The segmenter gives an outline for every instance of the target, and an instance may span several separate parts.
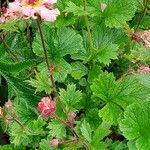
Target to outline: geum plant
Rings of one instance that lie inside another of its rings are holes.
[[[75,0],[16,0],[13,2],[7,2],[2,5],[0,16],[0,38],[1,42],[0,49],[0,75],[5,78],[8,84],[8,100],[5,105],[0,107],[0,123],[2,130],[9,135],[10,144],[0,146],[0,150],[23,150],[27,149],[36,150],[50,150],[54,149],[63,150],[76,150],[80,149],[93,150],[150,150],[150,70],[149,66],[150,60],[150,33],[149,29],[150,25],[150,15],[149,17],[150,3],[148,0],[83,0],[79,1]]]

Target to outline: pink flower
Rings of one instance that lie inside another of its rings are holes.
[[[37,19],[37,15],[41,16],[42,19],[46,21],[55,21],[57,17],[60,13],[58,9],[53,9],[53,5],[58,1],[56,0],[16,0],[13,2],[9,3],[8,8],[6,8],[7,11],[1,15],[0,20],[0,22],[4,22],[10,19],[19,19],[23,18],[28,19],[30,18]]]
[[[57,147],[59,144],[59,140],[57,139],[52,139],[51,144],[49,144],[53,147]]]
[[[30,7],[23,8],[25,7],[22,8],[22,13],[25,18],[27,19],[31,17],[35,19],[37,18],[35,15],[36,11],[35,11]]]
[[[37,108],[43,117],[49,117],[55,113],[56,109],[56,105],[55,101],[52,100],[51,97],[43,97],[41,101],[41,102],[38,103],[38,107]]]
[[[50,10],[44,7],[41,7],[40,14],[41,18],[46,21],[51,21],[52,22],[56,20],[56,18],[60,13],[58,9],[54,9]]]
[[[147,66],[141,66],[139,69],[139,73],[149,73],[150,72],[150,68]]]

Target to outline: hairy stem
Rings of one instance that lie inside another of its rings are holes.
[[[137,31],[146,13],[147,9],[148,1],[150,0],[143,0],[143,3],[144,9],[138,23],[136,28],[135,31]]]
[[[9,53],[14,61],[16,62],[20,61],[19,60],[17,56],[14,52],[8,45],[2,35],[1,34],[0,38],[3,44],[7,51],[7,53]]]
[[[44,40],[43,34],[40,23],[39,19],[40,18],[36,19],[36,23],[39,31],[42,44],[42,45],[44,52],[45,59],[48,71],[50,75],[50,79],[53,87],[56,93],[56,87],[54,79],[52,74],[51,70],[50,66],[51,67],[49,64],[48,57],[48,53],[46,49],[46,46]]]
[[[78,142],[77,141],[77,139],[75,139],[73,140],[61,141],[60,144],[70,144]]]
[[[36,19],[37,27],[38,27],[41,39],[42,45],[44,52],[46,63],[48,71],[50,75],[50,79],[53,87],[53,89],[55,93],[53,94],[55,94],[55,98],[58,99],[59,97],[58,91],[57,91],[54,79],[52,74],[53,70],[52,72],[53,68],[52,70],[53,66],[51,65],[52,66],[49,65],[48,56],[48,52],[47,52],[45,44],[43,35],[40,23],[39,19]],[[66,109],[62,101],[59,99],[60,102],[64,111],[67,113]]]
[[[76,141],[81,141],[85,149],[88,150],[90,149],[87,144],[82,141],[81,140],[80,136],[78,135],[74,129],[74,128],[69,125],[62,119],[57,115],[55,114],[53,114],[54,117],[65,126],[71,131],[76,138]]]
[[[88,39],[90,50],[91,56],[93,53],[93,42],[91,33],[90,28],[90,26],[87,14],[87,1],[85,0],[83,0],[84,12],[84,18],[87,30],[88,34]]]
[[[74,128],[73,128],[70,126],[63,120],[58,116],[55,114],[53,114],[54,117],[65,126],[69,128],[72,133],[74,134],[77,139],[79,139],[79,135],[75,132]]]

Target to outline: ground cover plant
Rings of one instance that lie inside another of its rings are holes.
[[[0,145],[0,150],[67,150],[146,150],[150,149],[150,66],[150,2],[146,0],[57,0],[16,0],[11,2],[7,1],[1,2],[0,17],[0,64],[1,86],[4,80],[7,84],[8,88],[1,87],[0,127],[3,132],[8,135],[8,142],[4,145]]]

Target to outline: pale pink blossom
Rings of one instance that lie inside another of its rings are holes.
[[[22,11],[23,16],[27,19],[31,17],[35,19],[37,18],[35,15],[36,11],[31,8],[32,7],[28,7],[24,8],[23,6],[21,13]]]
[[[22,19],[20,18],[28,19],[30,18],[37,19],[37,15],[41,16],[41,20],[42,19],[46,21],[55,21],[57,17],[60,13],[58,9],[54,9],[54,7],[53,5],[58,1],[56,0],[16,0],[13,2],[9,3],[8,8],[6,8],[7,11],[1,14],[0,22],[4,22],[11,19]]]
[[[59,144],[59,140],[57,139],[52,139],[51,143],[49,144],[53,147],[57,147]]]
[[[55,113],[56,109],[56,105],[55,101],[52,100],[51,97],[43,97],[41,101],[41,102],[38,103],[38,107],[37,108],[43,117],[50,117],[51,116]]]
[[[139,69],[139,73],[149,73],[150,72],[150,68],[147,66],[141,66]]]
[[[51,21],[52,22],[56,20],[56,18],[60,13],[58,9],[54,9],[50,10],[44,7],[41,7],[40,14],[41,18],[46,21]]]

